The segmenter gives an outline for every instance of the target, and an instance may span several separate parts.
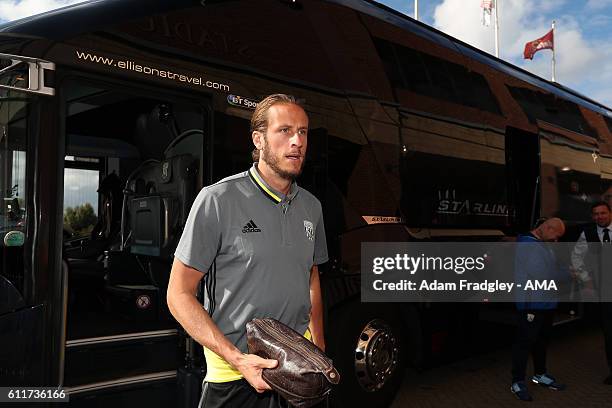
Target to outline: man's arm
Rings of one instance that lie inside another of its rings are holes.
[[[188,333],[192,337],[199,343],[214,352],[238,370],[258,393],[272,388],[261,378],[262,368],[275,368],[278,361],[265,359],[255,355],[241,353],[223,334],[196,298],[197,287],[204,274],[199,271],[184,264],[175,257],[170,276],[167,294],[168,307],[174,317]]]
[[[311,308],[309,328],[312,338],[314,344],[324,351],[325,351],[325,344],[323,322],[323,307],[321,294],[319,273],[317,265],[312,266],[310,276],[310,294]]]

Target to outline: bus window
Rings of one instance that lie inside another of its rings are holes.
[[[501,113],[499,105],[487,81],[481,74],[468,70],[465,66],[454,63],[417,50],[374,37],[373,39],[387,75],[391,84],[394,88],[406,89],[417,94],[471,107],[497,114]]]
[[[506,174],[503,141],[503,135],[496,132],[470,128],[458,123],[419,116],[415,114],[403,114],[402,140],[405,148],[400,158],[402,191],[401,203],[408,225],[422,227],[504,229],[510,223],[506,180]]]
[[[544,121],[575,132],[597,138],[598,134],[586,120],[577,104],[566,100],[552,94],[521,87],[514,87],[507,85],[508,89],[513,97],[519,104],[531,122],[535,123],[538,120]]]
[[[64,227],[64,231],[67,237],[76,238],[81,238],[90,235],[98,220],[98,187],[100,170],[89,166],[99,166],[100,159],[94,158],[82,158],[71,156],[67,156],[65,160],[64,187],[64,208],[63,213]]]
[[[23,247],[25,239],[26,206],[27,200],[26,178],[27,158],[26,149],[27,133],[26,120],[29,103],[24,99],[11,98],[11,92],[0,98],[0,226],[1,267],[0,273],[12,283],[18,291],[23,292],[24,282],[23,257]]]

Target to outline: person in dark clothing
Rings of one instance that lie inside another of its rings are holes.
[[[611,240],[612,228],[612,213],[609,203],[602,201],[593,204],[591,210],[591,215],[594,223],[587,225],[580,235],[577,241],[572,254],[572,263],[576,277],[584,287],[583,296],[594,296],[593,290],[601,284],[601,269],[599,266],[601,247],[588,243],[600,243],[603,245],[609,244]],[[609,374],[604,380],[604,384],[612,385],[612,303],[608,302],[601,302],[601,309],[602,322],[606,355],[609,369]]]
[[[511,391],[522,401],[532,401],[525,380],[528,357],[531,351],[534,365],[534,376],[530,379],[535,383],[556,390],[563,390],[565,386],[559,383],[546,372],[546,349],[552,325],[554,312],[557,306],[557,300],[553,291],[537,290],[528,291],[519,289],[517,296],[518,325],[516,338],[512,350],[512,380]],[[560,268],[554,254],[544,243],[557,241],[565,232],[564,222],[558,218],[553,218],[546,221],[528,234],[518,236],[518,242],[515,261],[515,281],[524,288],[528,280],[565,280],[570,276]]]

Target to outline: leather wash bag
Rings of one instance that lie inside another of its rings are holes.
[[[264,319],[254,319],[246,324],[248,351],[263,358],[278,360],[277,368],[262,370],[262,377],[270,386],[296,408],[305,408],[310,407],[324,400],[331,391],[332,384],[338,384],[340,377],[331,360],[316,346],[297,332],[275,319],[268,318]]]

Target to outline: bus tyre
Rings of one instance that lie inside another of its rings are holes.
[[[405,367],[405,353],[403,349],[401,320],[397,312],[392,307],[376,304],[362,304],[358,301],[354,301],[330,313],[327,338],[328,351],[341,375],[341,383],[333,390],[332,401],[335,407],[349,407],[360,406],[383,407],[389,406],[401,384]]]

